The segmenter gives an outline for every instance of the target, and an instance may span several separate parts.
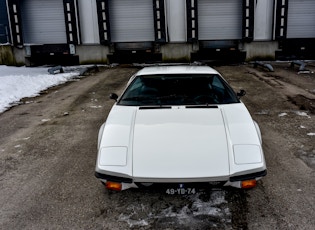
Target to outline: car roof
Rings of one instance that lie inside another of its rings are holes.
[[[212,68],[208,66],[199,66],[181,65],[179,66],[160,66],[146,67],[142,69],[136,74],[137,76],[142,75],[147,75],[166,74],[184,74],[182,73],[189,74],[219,74],[217,71]]]

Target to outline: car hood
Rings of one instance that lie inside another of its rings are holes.
[[[243,103],[237,103],[228,105],[196,107],[174,106],[165,108],[121,106],[114,106],[100,132],[99,141],[99,151],[96,170],[102,173],[108,173],[112,175],[133,177],[137,181],[158,181],[159,177],[163,181],[176,181],[177,178],[184,179],[204,178],[214,180],[224,180],[233,175],[237,175],[245,171],[249,173],[257,171],[257,167],[264,168],[264,160],[258,133],[254,123],[249,113]]]
[[[137,178],[188,178],[217,177],[229,175],[229,159],[225,128],[222,113],[217,107],[197,108],[174,107],[162,109],[139,109],[135,117],[133,143],[133,176]]]

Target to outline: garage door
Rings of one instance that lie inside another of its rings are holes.
[[[313,0],[290,0],[289,2],[288,13],[287,36],[287,38],[315,38],[315,1]]]
[[[9,30],[8,32],[9,27],[8,18],[7,14],[6,1],[2,0],[0,2],[0,44],[9,42]]]
[[[242,0],[198,0],[198,34],[199,40],[227,40],[242,39]]]
[[[64,13],[63,4],[63,0],[21,0],[21,9],[22,23],[24,39],[24,43],[39,44],[58,44],[67,43],[67,42]]]
[[[153,0],[109,0],[109,13],[110,19],[111,41],[114,42],[132,42],[153,41],[155,40],[154,27],[153,4]]]

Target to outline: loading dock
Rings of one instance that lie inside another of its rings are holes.
[[[100,4],[101,7],[108,6],[108,11],[104,11],[108,18],[106,21],[109,22],[110,33],[108,37],[108,42],[111,48],[112,55],[108,55],[110,62],[133,62],[156,61],[161,60],[161,54],[155,50],[156,42],[160,42],[165,41],[165,35],[164,31],[165,27],[164,8],[164,1],[158,0],[154,1],[142,0],[136,0],[132,1],[126,0],[109,0],[104,2],[103,6]]]
[[[249,42],[253,40],[254,12],[254,1],[244,1],[226,0],[222,1],[216,0],[188,0],[187,3],[187,33],[188,41],[199,44],[199,51],[195,53],[192,53],[192,60],[209,59],[229,59],[237,61],[244,60],[247,53],[240,51],[239,45],[244,41]]]
[[[314,59],[315,57],[315,1],[311,0],[289,0],[291,1],[286,0],[282,1],[278,0],[276,3],[276,38],[279,42],[279,47],[282,51],[276,52],[276,57],[279,59]]]
[[[81,42],[80,41],[79,30],[77,16],[77,2],[73,0],[47,0],[44,5],[42,0],[13,0],[11,1],[7,1],[10,18],[10,23],[12,31],[12,40],[15,47],[21,48],[21,47],[25,48],[25,64],[29,66],[45,64],[79,64],[79,57],[75,53],[75,45]]]

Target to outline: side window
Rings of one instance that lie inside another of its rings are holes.
[[[140,77],[139,77],[135,79],[134,82],[131,83],[128,89],[125,93],[125,95],[123,95],[123,98],[134,97],[139,96],[139,94],[140,90],[143,85],[142,81]]]
[[[140,78],[137,78],[133,84],[131,86],[129,90],[132,91],[138,89],[140,89],[142,86],[143,85],[142,82]]]
[[[212,86],[216,88],[218,90],[222,92],[224,92],[225,88],[224,86],[220,80],[217,76],[214,76],[212,83]]]
[[[212,84],[212,88],[215,93],[220,100],[221,103],[223,100],[223,98],[225,94],[225,89],[226,91],[225,87],[222,82],[218,77],[219,76],[214,76],[213,79]]]
[[[212,88],[220,104],[221,103],[226,103],[228,101],[229,97],[226,93],[226,89],[225,86],[219,78],[218,76],[214,76],[213,79],[212,84]]]
[[[221,103],[234,103],[238,102],[237,98],[235,97],[233,92],[222,80],[219,76],[215,76],[213,77],[212,86],[214,91],[220,102]]]

